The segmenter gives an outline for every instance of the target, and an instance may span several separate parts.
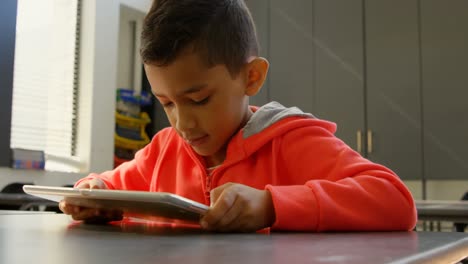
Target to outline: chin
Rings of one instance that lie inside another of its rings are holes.
[[[196,147],[191,146],[192,149],[199,155],[205,157],[214,155],[214,151],[209,151],[208,149]]]

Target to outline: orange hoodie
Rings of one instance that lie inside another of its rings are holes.
[[[123,164],[114,170],[99,174],[92,174],[78,182],[96,177],[101,178],[110,189],[114,189],[169,192],[209,205],[210,201],[209,193],[212,189],[229,182],[236,182],[259,189],[266,189],[271,192],[277,220],[273,225],[272,229],[308,231],[358,231],[411,230],[416,224],[416,211],[413,199],[409,191],[396,175],[384,166],[373,163],[362,157],[334,135],[337,126],[333,123],[320,120],[295,108],[286,108],[274,102],[257,109],[253,108],[255,112],[245,127],[235,134],[228,144],[225,161],[209,175],[202,159],[176,132],[173,128],[166,128],[154,136],[151,143],[137,153],[134,160]]]

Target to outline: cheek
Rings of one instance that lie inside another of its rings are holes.
[[[217,126],[221,126],[220,130],[231,130],[237,128],[242,118],[242,110],[243,108],[239,98],[229,97],[222,102],[214,112],[216,114],[212,114],[212,120],[216,120]]]
[[[168,120],[172,127],[175,127],[176,121],[177,123],[177,118],[175,116],[170,110],[164,109],[166,115],[168,119]]]
[[[240,93],[234,93],[236,94],[232,94],[230,98],[226,100],[228,101],[226,102],[230,102],[224,106],[229,115],[230,119],[235,119],[236,122],[240,122],[245,112],[248,106],[248,102],[246,99],[245,95]]]

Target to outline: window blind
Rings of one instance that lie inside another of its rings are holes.
[[[63,160],[69,158],[73,159],[74,153],[77,105],[77,90],[79,27],[79,0],[18,0],[15,56],[13,90],[11,135],[11,147],[38,150],[42,150],[51,157],[58,157]],[[53,170],[49,165],[46,159],[46,168]]]

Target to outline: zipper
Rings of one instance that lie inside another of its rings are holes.
[[[206,180],[206,184],[205,188],[206,188],[205,196],[208,203],[211,204],[211,194],[210,196],[211,187],[212,175],[208,175],[207,173]]]
[[[208,174],[206,168],[198,158],[192,151],[193,150],[189,150],[188,152],[192,159],[198,167],[199,168],[200,168],[203,174],[202,177],[203,177],[202,181],[205,180],[205,183],[201,186],[205,187],[205,194],[204,192],[205,204],[206,204],[210,205],[211,201],[210,197],[211,185],[211,178]]]
[[[205,168],[206,176],[206,184],[205,186],[206,190],[205,195],[207,200],[211,205],[211,197],[210,193],[212,189],[212,184],[215,173],[215,171],[217,171],[220,166],[218,166],[209,171],[206,169]]]

